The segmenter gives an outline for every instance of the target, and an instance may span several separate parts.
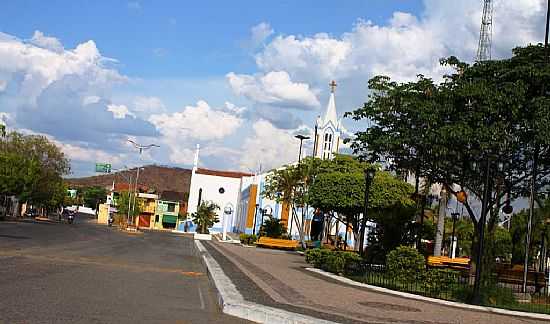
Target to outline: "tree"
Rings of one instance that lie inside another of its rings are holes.
[[[62,177],[70,172],[69,161],[58,147],[44,136],[32,135],[24,135],[17,132],[11,132],[1,137],[0,172],[0,195],[9,196],[15,196],[21,200],[29,202],[39,207],[51,208],[53,202],[57,203],[63,182]]]
[[[441,61],[455,71],[444,77],[444,83],[438,84],[420,75],[415,82],[397,83],[387,77],[379,76],[369,80],[370,93],[368,103],[350,114],[355,120],[368,119],[374,124],[368,129],[357,132],[352,145],[354,150],[372,162],[382,159],[392,161],[394,169],[416,172],[432,183],[441,183],[455,196],[460,192],[469,193],[464,205],[474,226],[474,254],[485,224],[488,238],[485,242],[482,278],[487,279],[494,261],[493,236],[497,228],[499,209],[511,199],[526,196],[531,179],[535,178],[538,189],[548,184],[550,172],[550,96],[543,86],[550,81],[550,66],[545,62],[543,45],[514,49],[512,58],[498,61],[489,61],[469,65],[453,57]],[[480,201],[488,208],[483,209],[484,214],[472,207],[473,201]],[[489,179],[486,197],[484,191],[487,177]],[[498,169],[498,162],[504,162],[502,169]],[[477,220],[487,219],[486,224]]]
[[[89,187],[83,190],[83,198],[84,204],[88,207],[93,208],[97,208],[97,205],[102,202],[106,200],[107,192],[105,188],[97,186],[93,187]]]
[[[208,228],[213,226],[217,222],[219,221],[216,213],[220,208],[218,205],[210,201],[202,201],[196,212],[192,214],[193,222],[197,224],[197,232],[205,234],[208,234]]]
[[[129,215],[131,222],[137,216],[139,216],[143,210],[143,204],[141,199],[135,199],[135,206],[130,207],[130,203],[133,199],[133,194],[127,191],[125,191],[120,193],[116,202],[117,213],[119,217],[119,224],[123,224]]]
[[[287,231],[287,230],[285,226],[281,221],[282,220],[271,217],[269,217],[264,220],[259,232],[261,236],[265,236],[273,238],[281,238]]]

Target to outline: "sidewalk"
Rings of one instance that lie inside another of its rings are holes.
[[[243,247],[239,245],[227,244],[213,241],[203,244],[233,282],[245,300],[327,320],[344,323],[464,323],[544,323],[538,320],[473,311],[388,295],[357,287],[350,286],[305,270],[308,266],[300,255],[283,251]]]

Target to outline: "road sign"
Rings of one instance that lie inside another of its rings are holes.
[[[105,163],[96,163],[95,166],[95,171],[101,173],[110,173],[111,171],[111,164]]]

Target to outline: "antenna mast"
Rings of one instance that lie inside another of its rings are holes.
[[[476,57],[476,61],[479,62],[491,60],[491,56],[492,36],[493,7],[492,0],[483,0],[484,4],[483,9],[483,13],[481,25],[478,49]]]

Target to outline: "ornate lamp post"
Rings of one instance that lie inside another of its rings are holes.
[[[366,224],[368,207],[369,195],[369,189],[372,182],[375,176],[376,170],[371,168],[364,170],[365,180],[365,192],[364,197],[365,199],[363,216],[361,224],[360,236],[359,253],[361,255],[363,255],[364,249],[364,243]]]
[[[457,240],[455,236],[455,228],[457,219],[460,214],[457,212],[453,212],[455,213],[451,213],[451,215],[453,222],[452,233],[450,249],[450,257],[454,259],[456,254]]]
[[[227,238],[227,218],[231,215],[233,211],[231,206],[226,206],[224,209],[224,215],[223,222],[222,227],[223,225],[223,232],[222,239],[224,242]]]

